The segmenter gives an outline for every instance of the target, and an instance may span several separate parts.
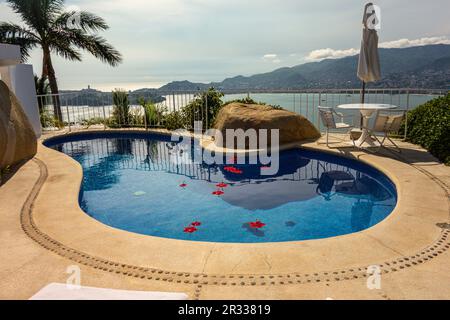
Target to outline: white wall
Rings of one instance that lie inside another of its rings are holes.
[[[32,65],[20,64],[21,55],[19,46],[3,44],[0,44],[0,79],[5,82],[10,89],[16,96],[21,104],[34,130],[37,137],[40,137],[42,133],[42,128],[40,122],[39,112],[37,103],[36,92],[33,69]]]
[[[0,72],[2,76],[2,80],[7,84],[10,89],[16,96],[21,104],[26,115],[32,126],[37,137],[40,137],[42,133],[42,129],[40,121],[39,109],[38,109],[33,69],[32,65],[19,64],[14,66],[4,67],[0,67]]]

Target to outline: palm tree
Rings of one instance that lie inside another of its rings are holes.
[[[112,66],[117,66],[122,60],[121,54],[103,38],[97,35],[97,32],[107,30],[108,26],[102,18],[94,14],[84,11],[64,11],[64,0],[6,0],[9,5],[21,18],[26,25],[25,27],[5,22],[0,22],[0,42],[20,45],[23,61],[27,60],[31,50],[37,47],[41,47],[43,54],[42,78],[48,79],[52,94],[58,95],[58,86],[54,68],[52,62],[51,54],[53,53],[72,61],[81,61],[82,56],[78,49],[86,51],[102,61]],[[54,104],[56,117],[61,121],[62,117],[59,98],[55,95]]]
[[[49,93],[50,91],[50,89],[48,81],[46,77],[47,76],[44,76],[40,78],[35,74],[34,76],[34,80],[36,89],[36,94],[39,95],[45,95]]]
[[[43,95],[47,95],[50,91],[50,87],[46,76],[44,76],[40,78],[36,75],[34,75],[34,79],[36,91],[37,96]],[[44,102],[42,98],[38,98],[38,103],[39,113],[42,114],[44,110]]]

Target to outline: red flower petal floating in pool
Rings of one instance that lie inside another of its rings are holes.
[[[187,184],[185,183],[183,183],[179,185],[182,189],[183,188],[187,187]]]
[[[226,184],[222,182],[222,183],[217,184],[216,187],[220,188],[224,188],[228,187],[228,184]]]
[[[192,222],[191,225],[191,226],[196,227],[201,226],[201,222],[195,221],[196,222]]]
[[[198,229],[196,227],[192,226],[190,227],[188,227],[184,228],[184,232],[187,233],[193,233],[197,231]]]
[[[224,194],[224,192],[220,190],[217,190],[211,193],[214,195],[219,196]]]
[[[267,225],[258,220],[254,221],[256,222],[249,222],[249,226],[254,229],[258,229],[262,228]]]
[[[243,171],[234,167],[226,166],[228,167],[224,167],[224,170],[232,173],[238,174],[242,174],[243,172]]]

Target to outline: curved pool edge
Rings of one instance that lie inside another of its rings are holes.
[[[33,215],[34,222],[39,231],[78,252],[128,265],[156,268],[170,272],[176,272],[208,274],[282,274],[316,272],[376,263],[404,255],[419,252],[442,237],[443,231],[436,227],[436,223],[446,221],[448,217],[448,204],[442,190],[429,178],[411,169],[409,165],[392,159],[374,156],[355,151],[346,156],[356,157],[386,174],[396,185],[398,196],[397,206],[387,218],[378,224],[361,232],[325,239],[275,243],[217,243],[185,241],[140,235],[106,226],[85,214],[78,206],[78,193],[82,177],[81,168],[76,161],[65,155],[40,145],[37,157],[48,170],[48,175],[34,204]],[[434,196],[430,199],[434,207],[443,209],[435,210],[414,198],[414,188],[410,186],[413,179],[422,186],[429,185],[428,192],[439,196]],[[311,144],[303,147],[324,151],[319,145]],[[408,172],[405,179],[402,172]]]
[[[302,152],[301,155],[310,159],[320,159],[320,161],[328,161],[345,166],[366,174],[377,181],[387,190],[394,200],[392,204],[389,204],[389,212],[385,213],[383,218],[365,227],[359,231],[354,231],[336,232],[336,234],[311,237],[304,239],[299,236],[291,236],[290,239],[258,241],[252,241],[248,239],[245,241],[240,241],[236,239],[224,241],[217,241],[214,239],[189,239],[185,237],[180,237],[160,234],[158,235],[150,233],[135,231],[121,225],[115,225],[104,220],[95,217],[95,211],[90,211],[86,208],[82,209],[87,215],[94,218],[104,224],[117,229],[149,236],[153,236],[162,238],[189,241],[198,242],[243,244],[248,243],[269,243],[294,242],[323,239],[337,237],[362,231],[370,228],[386,219],[391,214],[397,203],[397,190],[393,181],[381,171],[370,165],[358,160],[345,157],[333,153],[325,152],[310,148],[303,148],[294,144],[281,146],[279,151],[280,155],[290,149]],[[66,144],[77,143],[81,141],[85,142],[98,139],[112,139],[123,138],[140,140],[145,139],[169,141],[170,133],[163,134],[151,132],[143,132],[116,130],[114,131],[100,131],[84,132],[75,134],[61,135],[44,140],[43,144],[48,147],[55,150],[60,151],[56,146]],[[208,149],[214,152],[229,153],[235,150],[220,149]],[[83,208],[81,195],[83,191],[80,191],[80,207]],[[201,141],[197,138],[194,138],[199,145],[207,139]],[[245,150],[238,150],[238,152],[245,152]],[[192,136],[188,136],[190,140]]]

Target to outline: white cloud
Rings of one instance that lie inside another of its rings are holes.
[[[277,58],[277,54],[265,54],[263,57],[263,59],[268,60],[276,59]]]
[[[271,62],[277,64],[281,63],[282,61],[278,56],[277,54],[266,54],[261,58],[265,61]]]
[[[444,36],[438,37],[426,37],[418,39],[408,40],[410,39],[401,39],[393,41],[383,42],[379,44],[379,48],[402,48],[418,46],[438,44],[450,44],[450,40]],[[310,61],[317,61],[325,59],[335,59],[355,55],[359,53],[359,48],[353,48],[342,50],[337,50],[329,48],[325,48],[311,51],[305,58],[305,60]]]
[[[446,37],[444,36],[440,36],[442,37],[428,37],[412,40],[406,39],[406,38],[393,41],[385,42],[379,44],[379,47],[384,48],[401,48],[417,46],[429,45],[436,44],[450,44],[450,40]]]
[[[324,49],[320,49],[311,51],[305,59],[308,61],[314,61],[326,59],[335,59],[357,54],[358,50],[353,48],[344,50],[335,50],[330,48],[326,48]]]

